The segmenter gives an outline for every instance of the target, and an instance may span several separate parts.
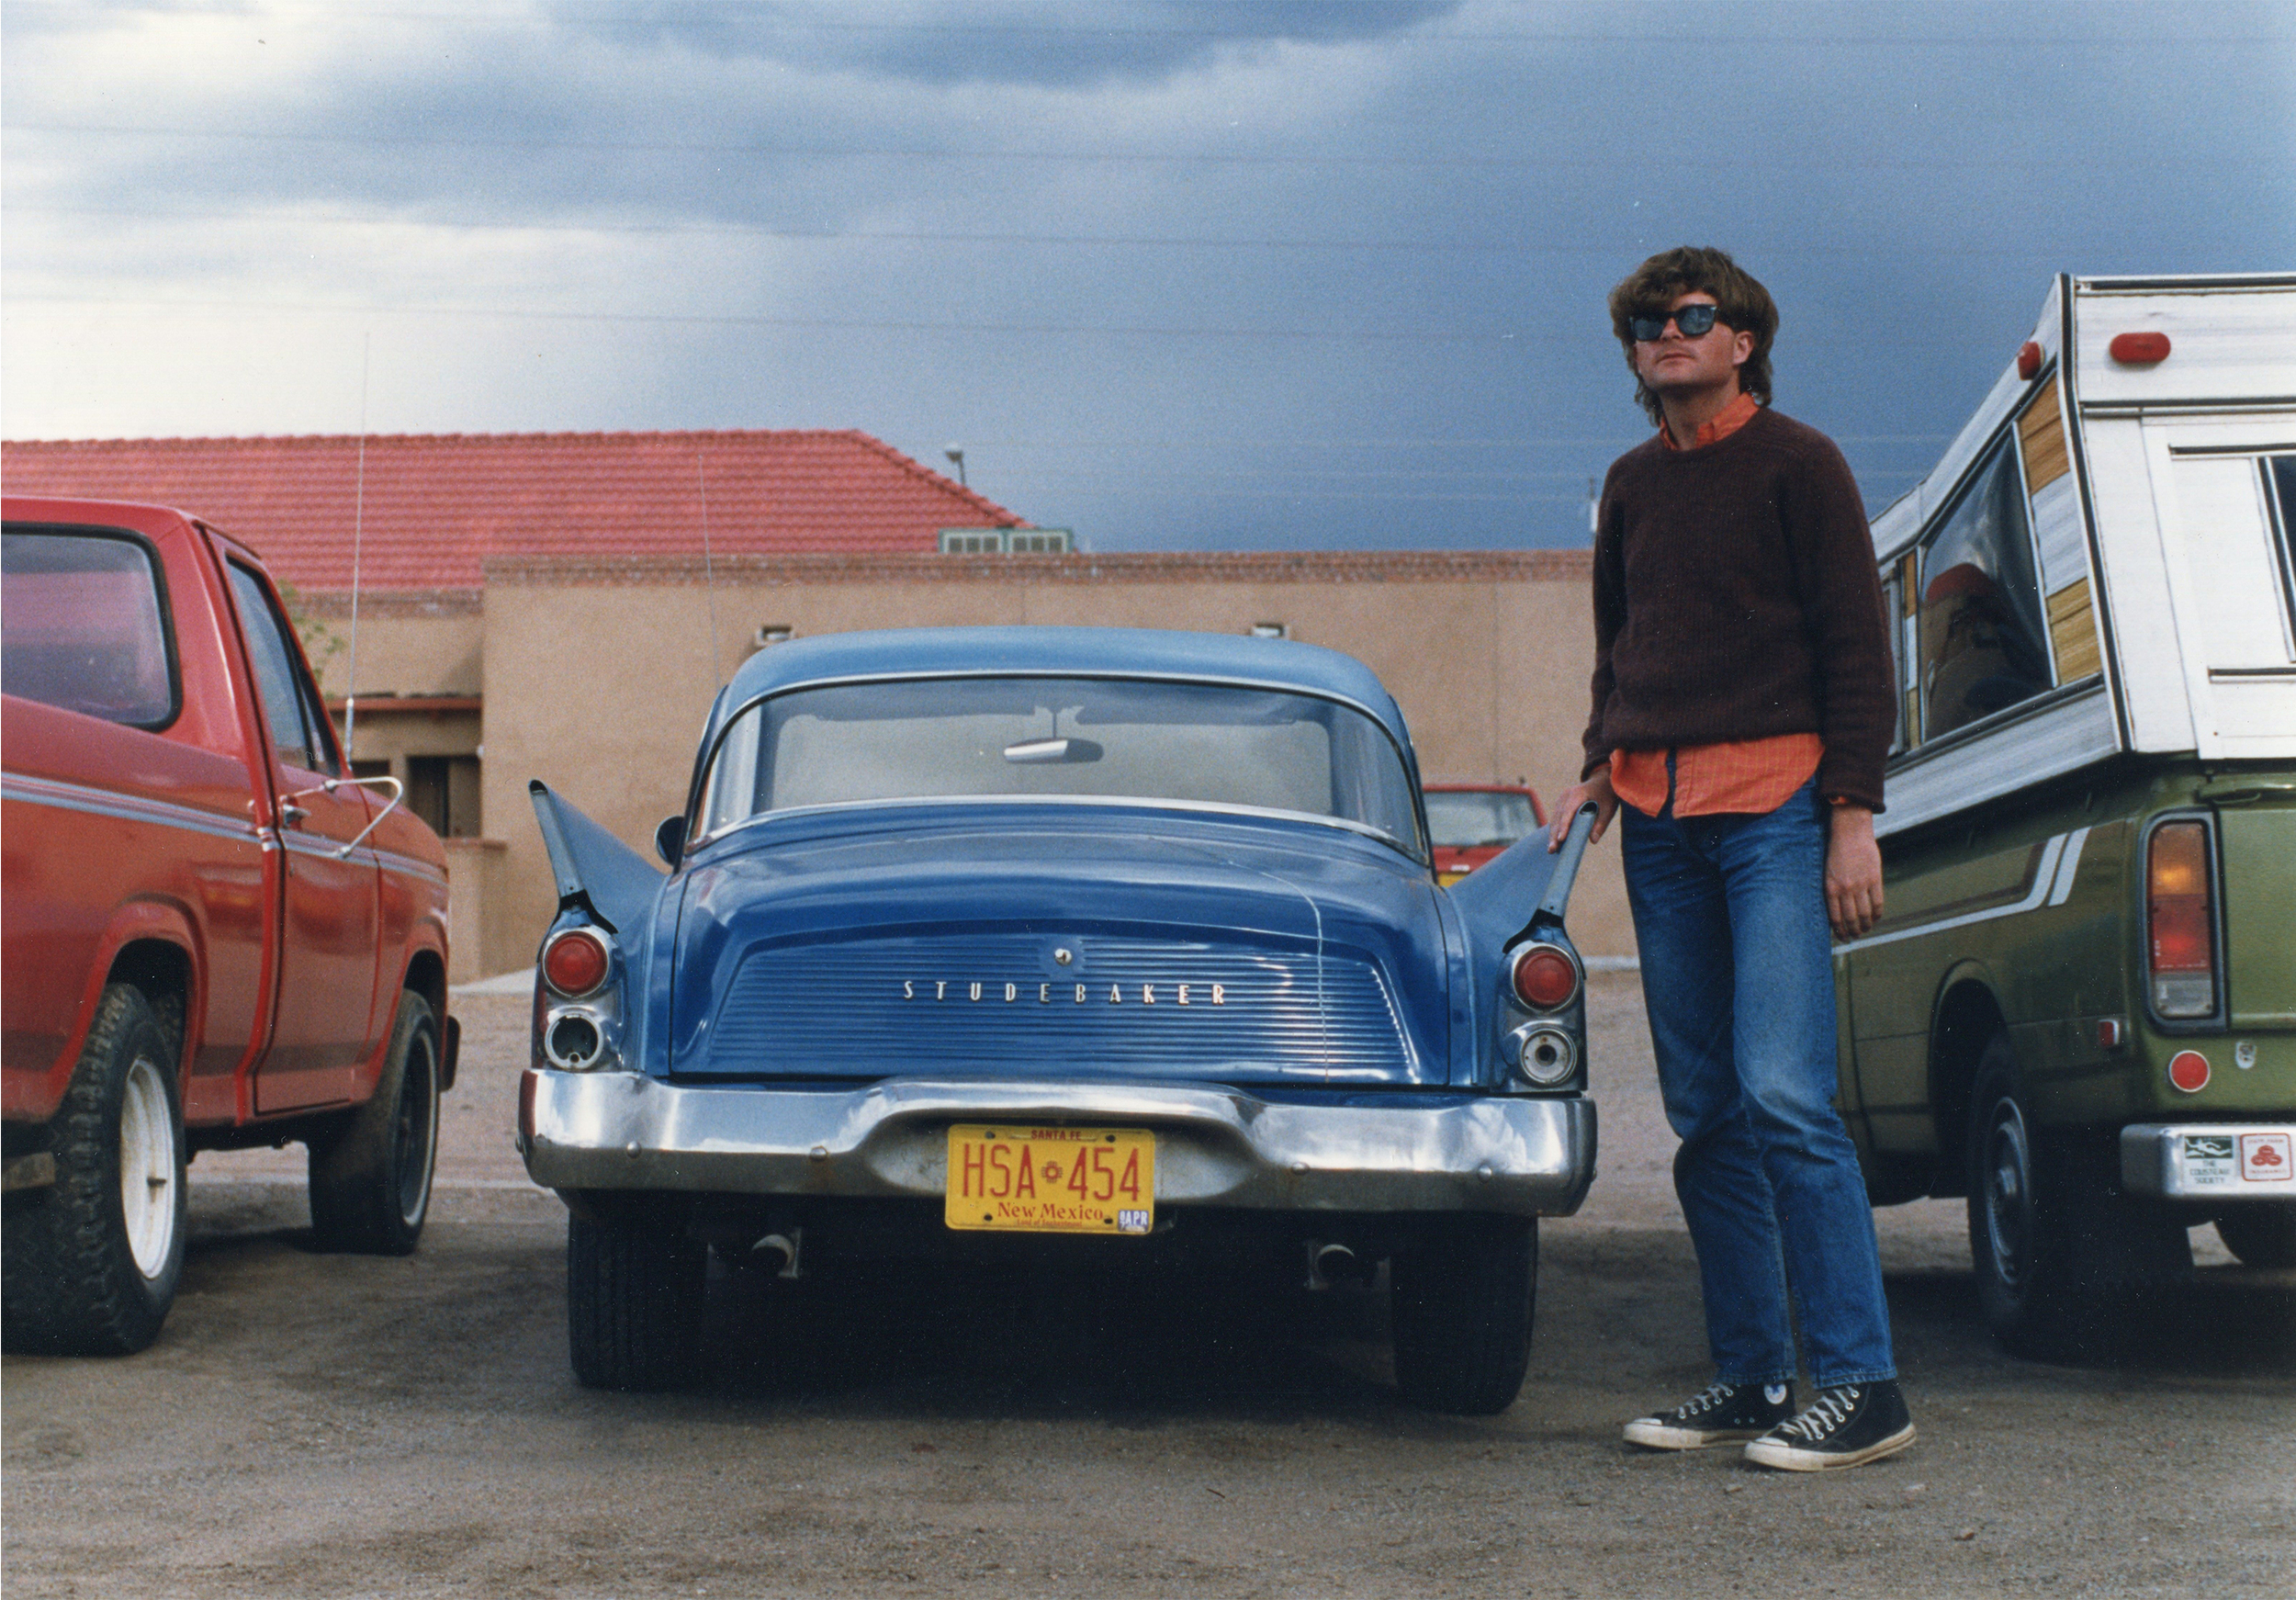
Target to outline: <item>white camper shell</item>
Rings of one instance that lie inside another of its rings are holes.
[[[2031,336],[1932,472],[1875,520],[1874,542],[1900,631],[1901,714],[1882,835],[1914,828],[2117,754],[2186,754],[2203,761],[2296,761],[2296,586],[2287,522],[2296,493],[2296,273],[2238,277],[2058,278]],[[1987,587],[2039,648],[1953,648],[1943,598]],[[1942,513],[1967,528],[1920,546]]]

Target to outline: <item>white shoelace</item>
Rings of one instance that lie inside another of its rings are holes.
[[[1674,1415],[1685,1421],[1691,1420],[1706,1412],[1716,1409],[1731,1398],[1735,1392],[1731,1385],[1716,1382],[1678,1408]]]
[[[1846,1424],[1862,1392],[1857,1386],[1822,1392],[1799,1416],[1783,1426],[1780,1431],[1796,1435],[1813,1443],[1820,1441],[1831,1432]]]

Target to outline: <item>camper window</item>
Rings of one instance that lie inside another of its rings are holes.
[[[2024,493],[2014,453],[2005,440],[1994,449],[1926,545],[1920,564],[1918,641],[1923,740],[1933,739],[2050,689],[2052,678]]]

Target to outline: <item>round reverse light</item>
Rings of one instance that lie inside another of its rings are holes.
[[[1576,994],[1580,981],[1577,964],[1565,952],[1552,945],[1531,945],[1517,957],[1511,976],[1515,993],[1525,1004],[1536,1009],[1551,1010],[1567,1004]]]
[[[594,1021],[581,1015],[569,1013],[557,1018],[551,1023],[546,1041],[548,1054],[554,1064],[565,1068],[580,1069],[595,1061],[601,1047],[601,1038]]]
[[[2187,1093],[2197,1093],[2207,1086],[2212,1072],[2207,1058],[2198,1051],[2188,1050],[2180,1052],[2171,1058],[2167,1070],[2170,1082],[2178,1090]]]
[[[559,934],[545,948],[541,963],[544,979],[554,991],[569,997],[579,997],[595,991],[605,980],[611,964],[604,941],[592,931],[577,929]]]
[[[1567,1032],[1548,1026],[1525,1029],[1516,1038],[1516,1062],[1518,1072],[1528,1083],[1540,1087],[1551,1087],[1567,1080],[1577,1067],[1577,1046]]]

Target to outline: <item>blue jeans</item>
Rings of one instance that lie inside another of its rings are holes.
[[[1874,1224],[1854,1149],[1836,1109],[1837,1024],[1824,878],[1829,824],[1812,782],[1773,813],[1673,817],[1671,804],[1656,818],[1621,806],[1622,851],[1663,1105],[1681,1143],[1674,1164],[1676,1188],[1698,1259],[1711,1351],[1720,1380],[1739,1384],[1789,1381],[1795,1370],[1789,1290],[1813,1379],[1820,1388],[1896,1377]]]

